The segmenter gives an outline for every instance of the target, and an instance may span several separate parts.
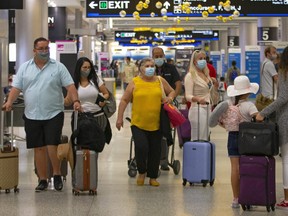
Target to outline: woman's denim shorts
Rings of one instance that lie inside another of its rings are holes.
[[[228,145],[227,143],[228,155],[230,157],[239,157],[240,155],[238,149],[238,140],[239,132],[237,131],[230,131],[228,134]]]

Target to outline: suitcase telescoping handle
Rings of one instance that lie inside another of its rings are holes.
[[[205,141],[210,141],[209,134],[209,102],[206,102],[207,114],[207,119],[206,117],[207,121],[206,123],[207,131],[207,140]],[[198,109],[198,130],[197,137],[199,142],[200,139],[200,105],[202,105],[198,102],[197,101]]]
[[[78,111],[74,111],[74,123],[73,121],[74,126],[74,130],[78,129],[77,128],[78,118]]]
[[[1,113],[1,125],[0,140],[1,138],[0,142],[0,146],[2,151],[4,150],[4,117],[5,117],[4,113],[6,112],[7,115],[7,112],[2,110]],[[11,151],[13,151],[13,144],[14,132],[14,128],[13,124],[14,120],[13,118],[14,112],[15,111],[11,110],[11,116],[10,114],[11,120],[10,118],[11,124],[11,143],[10,148],[11,146]]]

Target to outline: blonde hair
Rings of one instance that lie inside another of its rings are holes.
[[[197,58],[199,54],[204,54],[206,58],[206,54],[205,51],[201,50],[195,50],[192,54],[190,61],[189,71],[187,72],[191,73],[191,76],[193,80],[196,78],[197,68],[195,64],[194,63],[194,62]],[[209,70],[207,66],[203,69],[204,74],[206,75],[208,79],[212,81],[209,74]]]

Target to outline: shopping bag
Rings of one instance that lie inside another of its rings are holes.
[[[165,103],[164,105],[164,109],[165,109],[168,115],[170,121],[174,128],[175,127],[176,127],[184,123],[186,119],[185,118],[181,112],[179,111],[177,107],[171,104]]]

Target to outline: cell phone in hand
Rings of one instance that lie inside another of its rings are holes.
[[[96,104],[100,105],[99,104],[100,102],[104,102],[106,99],[101,95],[99,93],[96,101]]]

